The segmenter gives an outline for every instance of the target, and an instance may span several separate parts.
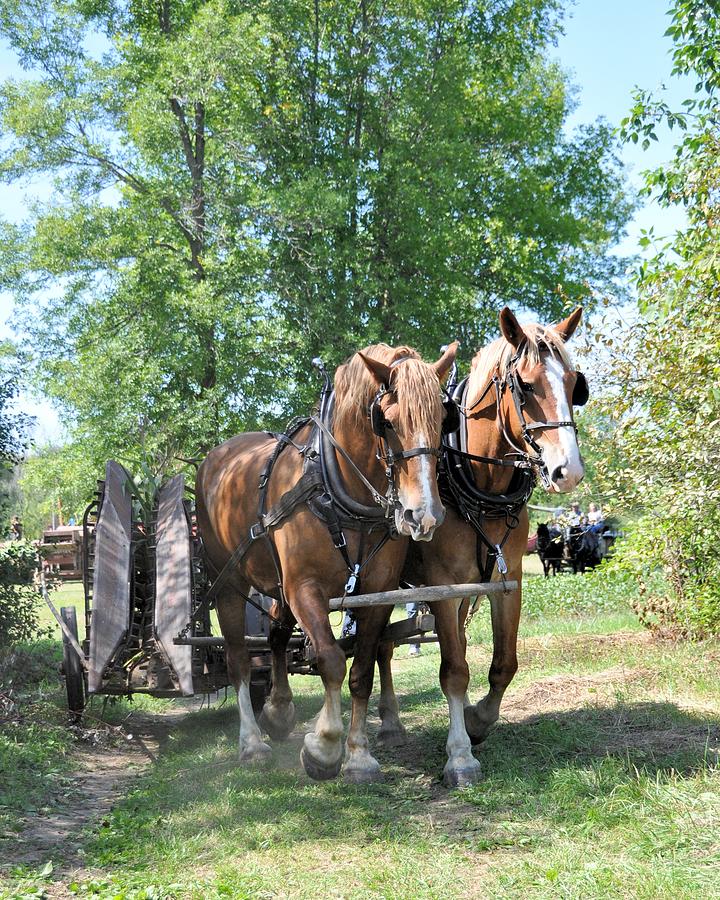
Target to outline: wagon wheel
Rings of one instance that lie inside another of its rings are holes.
[[[63,645],[63,671],[65,679],[68,706],[72,722],[76,724],[80,722],[84,707],[84,682],[82,665],[77,652],[63,631],[62,639]],[[62,607],[60,611],[62,619],[75,639],[78,640],[78,633],[76,611],[74,607]]]

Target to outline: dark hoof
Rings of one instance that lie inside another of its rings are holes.
[[[314,758],[304,745],[301,751],[301,762],[306,773],[311,779],[318,781],[330,780],[336,778],[340,772],[342,765],[343,758],[341,754],[336,763],[330,766],[325,765]]]
[[[399,729],[391,729],[383,730],[382,728],[378,731],[377,736],[378,741],[387,748],[401,747],[407,745],[407,734],[404,728],[400,727]]]
[[[381,783],[385,780],[383,772],[379,769],[346,769],[343,770],[343,778],[346,783],[361,785],[376,783]]]
[[[479,718],[476,710],[472,705],[464,708],[464,720],[467,733],[473,746],[481,744],[486,738],[489,732],[491,726]]]
[[[262,731],[268,735],[274,741],[286,741],[296,725],[296,714],[293,706],[291,714],[283,720],[266,713],[267,703],[258,717],[258,724]]]
[[[464,788],[476,783],[482,779],[482,774],[479,764],[477,768],[471,767],[460,769],[445,770],[443,773],[443,785],[447,788]]]

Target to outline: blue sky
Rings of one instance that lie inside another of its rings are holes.
[[[666,11],[670,0],[577,0],[569,9],[563,36],[553,54],[570,73],[578,91],[578,106],[568,122],[568,128],[603,117],[616,126],[631,107],[634,86],[655,90],[664,85],[669,105],[679,107],[682,100],[692,95],[692,83],[669,78],[671,66],[671,40],[663,35],[669,23]],[[635,254],[641,230],[653,226],[658,235],[671,234],[685,222],[681,210],[663,210],[651,201],[638,210],[618,251],[624,254]],[[673,134],[659,132],[660,140],[643,153],[639,144],[622,147],[621,155],[633,184],[639,187],[641,171],[667,161],[672,156]],[[50,193],[50,183],[41,182],[33,185],[0,186],[0,209],[5,218],[18,221],[22,218],[28,197],[47,197]],[[59,439],[61,428],[57,416],[46,402],[24,397],[21,403],[24,409],[38,417],[37,439],[41,442]],[[0,295],[0,337],[9,335],[13,301],[6,295]],[[9,53],[0,46],[0,78],[22,74]]]

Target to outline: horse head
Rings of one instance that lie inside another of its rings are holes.
[[[393,348],[383,344],[370,346],[357,353],[337,371],[335,379],[336,402],[334,424],[335,432],[356,460],[366,460],[365,468],[381,485],[384,478],[394,510],[397,531],[418,541],[430,540],[436,527],[442,523],[445,513],[437,487],[437,463],[440,453],[441,434],[447,411],[443,404],[441,386],[454,361],[458,345],[454,342],[434,364],[425,363],[409,346]]]
[[[582,307],[578,308],[562,321],[552,327],[533,324],[521,325],[509,308],[505,307],[500,314],[500,326],[505,346],[498,359],[499,375],[507,381],[516,415],[508,417],[514,441],[524,445],[540,466],[544,482],[549,490],[559,493],[571,492],[584,477],[584,466],[577,440],[577,431],[573,416],[573,407],[586,404],[589,396],[587,383],[583,374],[576,370],[565,346],[580,322]]]

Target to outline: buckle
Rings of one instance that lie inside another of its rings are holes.
[[[355,590],[359,578],[360,564],[356,563],[345,585],[344,591],[346,595],[351,595]]]
[[[504,557],[502,548],[499,544],[495,544],[495,550],[496,564],[498,571],[501,576],[505,576],[508,572],[508,567]]]
[[[250,528],[249,533],[249,537],[251,541],[256,540],[267,533],[267,529],[263,526],[262,522],[258,522],[253,524]]]

